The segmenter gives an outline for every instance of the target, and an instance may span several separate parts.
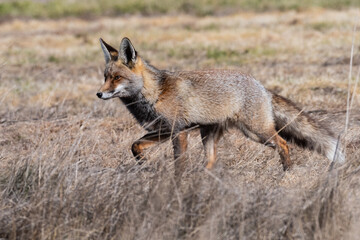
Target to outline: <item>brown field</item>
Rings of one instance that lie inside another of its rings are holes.
[[[355,34],[353,74],[350,93],[355,93],[350,113],[348,132],[344,132],[347,104],[350,54],[355,23],[359,16],[359,9],[337,11],[333,10],[312,9],[298,12],[245,13],[215,17],[199,17],[186,15],[149,17],[129,16],[88,20],[73,18],[64,18],[57,20],[16,20],[1,22],[0,30],[0,238],[5,239],[277,239],[357,239],[360,235],[360,109],[359,88],[354,90],[356,75],[360,66],[360,35],[358,29]],[[337,133],[343,133],[341,139],[346,147],[347,161],[344,165],[331,168],[328,160],[318,154],[291,145],[291,156],[295,164],[289,171],[283,172],[277,152],[246,139],[241,133],[231,130],[220,142],[218,159],[215,169],[208,171],[204,170],[205,160],[199,133],[195,130],[189,139],[188,164],[180,185],[176,185],[174,179],[174,164],[170,141],[147,150],[148,163],[138,166],[130,151],[130,144],[145,133],[118,100],[101,101],[94,95],[103,81],[104,58],[98,41],[100,36],[116,47],[124,35],[129,37],[141,55],[157,67],[171,69],[237,68],[251,74],[267,87],[296,102],[314,117],[326,123]]]

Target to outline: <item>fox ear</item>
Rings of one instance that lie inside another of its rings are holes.
[[[118,57],[119,54],[117,50],[108,44],[101,38],[100,37],[100,41],[101,47],[103,51],[106,63],[107,63],[112,60],[115,61],[119,58]]]
[[[123,63],[129,67],[131,67],[135,64],[137,56],[137,53],[131,42],[128,38],[127,39],[126,37],[122,39],[120,46],[120,52],[119,56]]]

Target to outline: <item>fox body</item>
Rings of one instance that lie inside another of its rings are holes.
[[[269,91],[251,76],[235,70],[181,71],[173,72],[158,69],[149,64],[139,56],[128,38],[124,38],[121,43],[119,52],[100,38],[100,42],[104,53],[106,64],[104,74],[105,82],[96,95],[102,99],[107,99],[119,97],[136,119],[149,133],[134,143],[131,150],[138,160],[144,160],[143,150],[157,142],[162,142],[171,138],[173,142],[178,174],[182,171],[184,164],[183,154],[187,147],[187,129],[199,128],[208,161],[207,168],[212,168],[216,158],[216,146],[226,128],[233,127],[241,130],[246,136],[255,141],[278,149],[284,170],[288,169],[291,165],[288,146],[286,140],[291,140],[299,145],[316,151],[324,155],[331,160],[345,160],[341,153],[335,155],[337,143],[332,132],[303,112],[291,101]]]

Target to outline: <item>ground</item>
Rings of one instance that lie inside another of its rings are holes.
[[[14,19],[0,24],[0,238],[69,239],[229,239],[247,238],[252,239],[356,239],[359,234],[360,206],[359,200],[360,130],[359,89],[354,88],[360,64],[360,33],[354,27],[359,16],[359,9],[337,10],[311,9],[310,10],[254,13],[237,13],[217,17],[182,15],[152,16],[130,16],[91,19],[63,18],[56,20]],[[118,99],[101,101],[95,95],[103,80],[104,59],[98,39],[101,37],[116,48],[124,36],[129,37],[140,55],[159,68],[173,70],[186,70],[216,68],[238,69],[252,75],[268,88],[292,100],[315,118],[327,125],[340,137],[347,154],[346,164],[332,168],[329,161],[319,154],[290,145],[291,157],[295,164],[289,171],[283,172],[278,154],[271,149],[246,139],[240,132],[230,130],[220,142],[217,165],[211,172],[204,169],[205,159],[199,134],[196,130],[190,135],[187,167],[180,185],[175,184],[172,153],[170,142],[150,148],[146,153],[148,160],[143,166],[137,165],[130,151],[131,144],[145,133]],[[353,67],[349,90],[349,76],[352,45],[354,49]],[[351,109],[347,111],[347,100],[349,91],[350,95]],[[345,127],[347,112],[350,123]]]

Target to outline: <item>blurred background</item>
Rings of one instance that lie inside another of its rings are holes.
[[[255,12],[276,11],[284,11],[293,10],[300,11],[315,7],[339,10],[351,7],[359,7],[359,1],[353,0],[306,0],[302,1],[290,0],[270,0],[266,1],[262,0],[216,0],[201,0],[197,1],[181,0],[177,1],[173,0],[165,0],[161,1],[149,0],[142,1],[138,0],[120,0],[122,1],[101,0],[78,1],[72,0],[44,0],[10,1],[2,0],[0,11],[2,18],[17,17],[54,18],[69,17],[69,16],[86,18],[106,16],[117,16],[134,14],[151,16],[152,15],[169,14],[173,15],[184,14],[190,14],[199,16],[216,15],[226,15],[240,12],[251,11]]]
[[[177,0],[76,1],[72,0],[4,1],[0,3],[0,238],[9,239],[295,239],[357,239],[359,235],[360,205],[359,171],[360,167],[360,102],[357,84],[360,62],[360,0],[266,0],[203,0],[199,1]],[[99,43],[100,37],[117,49],[124,36],[129,37],[140,55],[160,69],[187,70],[216,68],[235,69],[251,74],[269,89],[294,101],[306,112],[326,125],[339,136],[347,153],[347,163],[339,168],[332,169],[328,160],[318,154],[291,145],[291,157],[295,164],[290,171],[283,172],[277,152],[246,139],[242,134],[232,130],[220,141],[217,166],[211,173],[204,170],[205,161],[199,134],[195,131],[190,135],[187,168],[180,186],[174,183],[173,174],[174,168],[171,143],[166,143],[150,148],[146,153],[149,162],[139,167],[130,152],[131,143],[146,133],[116,98],[105,102],[95,96],[103,81],[104,58]],[[349,122],[345,130],[347,115]]]

